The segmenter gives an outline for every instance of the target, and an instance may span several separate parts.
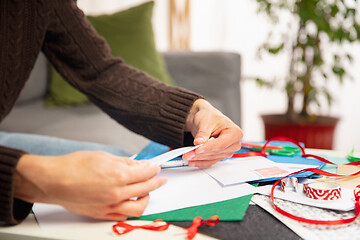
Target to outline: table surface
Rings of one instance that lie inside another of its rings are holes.
[[[122,236],[115,236],[112,232],[111,228],[114,222],[108,221],[96,223],[78,225],[71,227],[58,228],[51,230],[42,230],[37,223],[34,215],[30,214],[21,224],[14,226],[0,228],[0,239],[15,239],[20,240],[25,239],[29,240],[38,239],[129,239],[186,239],[184,229],[190,226],[191,222],[170,222],[171,226],[167,231],[161,232],[156,232],[144,230],[140,230],[133,231]],[[280,239],[302,239],[285,225],[279,221],[269,213],[256,205],[250,205],[242,221],[232,222],[221,222],[214,227],[202,226],[199,230],[199,234],[196,235],[195,239],[239,239],[239,237],[246,239]],[[337,151],[313,149],[306,149],[306,153],[327,155],[335,157],[345,157],[347,153],[343,151]],[[140,223],[145,221],[136,221]]]

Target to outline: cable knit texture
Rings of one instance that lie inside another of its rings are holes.
[[[37,56],[42,49],[50,62],[69,83],[87,95],[89,99],[118,122],[133,131],[155,141],[174,147],[180,147],[186,142],[184,138],[185,121],[193,102],[202,96],[181,88],[169,86],[153,79],[148,75],[128,65],[120,58],[115,58],[111,56],[109,47],[103,38],[99,36],[87,20],[82,11],[77,8],[75,1],[71,0],[1,0],[0,8],[0,121],[8,114],[15,103],[34,65]],[[0,200],[1,204],[0,215],[0,221],[4,221],[9,224],[15,224],[25,218],[31,208],[31,204],[13,198],[13,178],[17,162],[23,152],[18,150],[0,147],[0,175],[1,181]]]

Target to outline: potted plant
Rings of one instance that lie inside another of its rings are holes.
[[[271,33],[259,49],[260,55],[266,53],[272,55],[286,53],[289,59],[287,69],[287,76],[280,81],[276,79],[271,80],[260,78],[256,78],[258,85],[271,87],[280,86],[287,94],[287,110],[285,114],[262,115],[265,127],[265,135],[266,139],[276,136],[286,136],[305,143],[305,147],[332,149],[334,130],[339,119],[335,117],[323,116],[317,113],[325,99],[330,106],[334,98],[327,85],[329,81],[336,80],[340,82],[351,77],[346,67],[353,59],[352,54],[343,50],[333,50],[334,47],[342,47],[344,43],[352,43],[360,40],[359,7],[357,0],[344,1],[340,0],[256,0],[258,4],[258,12],[264,12],[271,20],[277,28],[281,16],[289,16],[288,28],[282,30],[277,34]]]

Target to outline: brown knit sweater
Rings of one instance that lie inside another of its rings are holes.
[[[152,140],[174,147],[182,146],[184,142],[184,131],[186,117],[194,101],[201,96],[180,88],[168,86],[152,78],[146,74],[125,64],[122,59],[112,57],[107,43],[99,36],[86,19],[82,11],[78,9],[74,1],[70,0],[0,0],[0,121],[8,114],[15,103],[33,67],[38,54],[42,50],[50,62],[69,83],[87,95],[89,99],[118,122],[135,132],[143,135]],[[0,177],[1,181],[0,196],[0,220],[9,224],[16,224],[25,218],[33,205],[13,197],[13,181],[15,170],[18,160],[25,152],[0,146]]]

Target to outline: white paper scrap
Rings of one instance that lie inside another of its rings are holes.
[[[192,146],[184,147],[172,150],[155,157],[149,160],[151,165],[160,165],[168,161],[184,154],[200,147],[202,145],[198,145],[196,146]]]
[[[274,162],[263,157],[246,157],[242,158],[236,158],[223,161],[203,170],[208,174],[217,180],[225,186],[233,184],[241,183],[263,179],[278,176],[288,173],[287,171],[277,166]]]
[[[211,177],[200,169],[191,167],[183,167],[179,168],[163,169],[159,175],[167,177],[168,181],[164,186],[150,193],[150,201],[148,206],[144,213],[146,215],[158,213],[188,207],[212,203],[231,199],[247,195],[252,194],[256,191],[255,187],[247,183],[224,187]]]
[[[191,151],[196,149],[201,146],[205,144],[204,142],[203,144],[202,144],[195,146],[189,146],[176,149],[170,151],[162,154],[153,158],[149,160],[151,165],[160,165],[168,161],[184,154]],[[214,137],[211,137],[208,141],[215,139]]]
[[[307,168],[313,167],[317,167],[313,165],[295,164],[277,163],[272,161],[264,157],[244,157],[242,158],[236,158],[222,161],[208,168],[204,169],[204,171],[225,186],[241,183],[261,180],[264,179],[278,177],[282,177],[294,172]]]

